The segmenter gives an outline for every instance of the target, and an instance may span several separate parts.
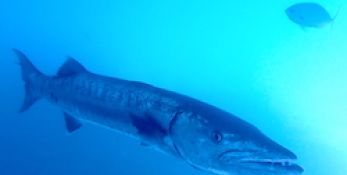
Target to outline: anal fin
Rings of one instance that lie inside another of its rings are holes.
[[[69,134],[70,133],[71,133],[75,131],[81,127],[82,125],[81,121],[70,115],[71,114],[64,113],[65,122],[66,128]]]

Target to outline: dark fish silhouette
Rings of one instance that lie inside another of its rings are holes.
[[[285,11],[290,20],[299,25],[302,27],[308,27],[321,28],[334,21],[335,17],[331,17],[331,16],[324,7],[316,3],[297,3],[287,8]]]

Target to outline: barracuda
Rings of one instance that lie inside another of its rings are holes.
[[[147,145],[185,161],[194,168],[220,175],[300,175],[304,169],[294,163],[297,155],[273,141],[251,124],[221,109],[190,97],[139,82],[118,79],[95,74],[90,72],[73,58],[68,58],[58,71],[57,75],[49,76],[42,74],[20,50],[13,49],[18,58],[22,73],[22,78],[25,83],[25,89],[26,95],[20,112],[27,111],[38,99],[45,99],[60,107],[64,113],[67,132],[73,132],[80,128],[84,122],[91,122],[138,139],[143,145]]]

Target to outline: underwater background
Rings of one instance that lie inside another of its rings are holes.
[[[333,15],[342,7],[333,23],[321,28],[303,28],[289,20],[284,11],[288,6],[301,1],[287,0],[272,1],[189,0],[146,1],[134,0],[84,0],[0,0],[0,7],[0,154],[0,175],[30,175],[92,175],[96,174],[109,175],[124,175],[137,174],[146,175],[209,174],[194,169],[181,160],[142,146],[135,140],[98,126],[87,124],[76,133],[66,134],[62,113],[59,108],[41,100],[28,111],[22,114],[17,113],[24,97],[24,88],[16,58],[11,49],[17,48],[23,51],[41,71],[52,76],[69,55],[76,58],[88,69],[94,73],[143,82],[191,96],[219,107],[238,116],[256,126],[271,138],[294,152],[299,158],[298,162],[305,170],[305,175],[345,175],[347,171],[347,9],[343,0],[315,0]]]

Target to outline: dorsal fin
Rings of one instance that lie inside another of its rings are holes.
[[[60,76],[68,76],[77,74],[82,73],[87,71],[82,64],[81,64],[73,58],[72,57],[68,57],[64,64],[62,65],[58,71],[57,75]]]

